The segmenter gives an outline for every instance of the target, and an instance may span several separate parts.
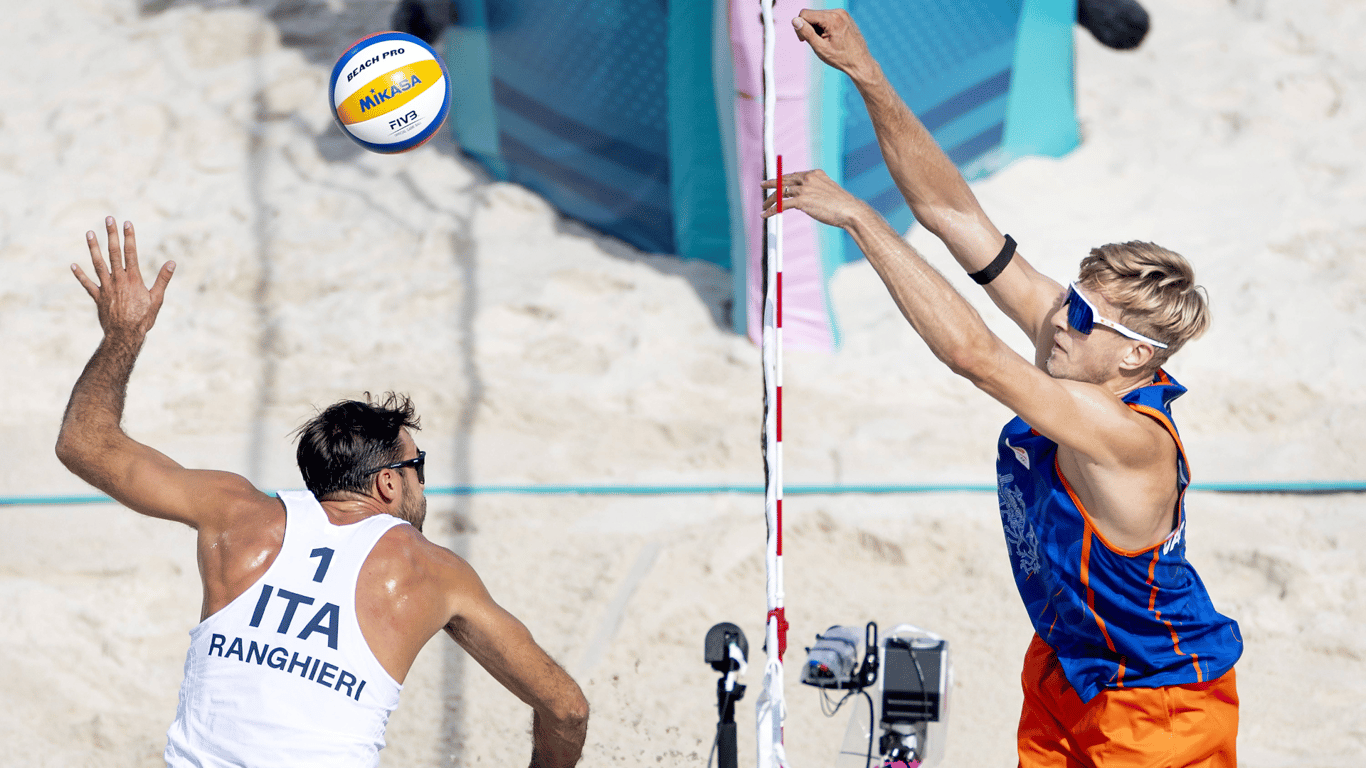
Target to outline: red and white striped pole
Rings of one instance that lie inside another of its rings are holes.
[[[768,620],[776,626],[777,634],[776,643],[779,663],[786,649],[786,632],[788,625],[785,618],[782,559],[783,553],[783,437],[783,364],[782,360],[783,300],[782,222],[780,215],[771,218],[774,234],[767,267],[771,286],[771,298],[766,294],[766,305],[772,301],[772,325],[771,329],[773,353],[771,370],[765,370],[765,379],[772,379],[773,403],[772,449],[770,454],[766,487],[766,506],[773,507],[769,522],[772,554],[768,577],[771,583]],[[776,155],[777,211],[781,214],[783,210],[783,188],[782,155]],[[771,330],[766,321],[765,334]]]
[[[766,557],[767,612],[765,638],[766,660],[762,690],[756,702],[756,743],[759,768],[784,768],[787,764],[783,742],[784,691],[782,657],[786,649],[787,623],[784,612],[782,554],[782,215],[776,215],[766,220],[764,251],[765,293],[762,338],[765,397],[764,401],[763,448],[765,467],[765,510],[768,534]],[[777,180],[777,211],[781,214],[783,197],[781,159],[774,149],[774,119],[776,99],[773,64],[775,44],[773,0],[760,0],[764,31],[763,80],[764,86],[764,114],[763,135],[766,178]]]
[[[768,616],[771,621],[776,619],[778,658],[781,663],[786,647],[786,633],[788,625],[785,619],[782,558],[783,554],[783,354],[783,276],[782,221],[780,216],[774,218],[769,271],[772,288],[773,320],[772,324],[773,344],[773,366],[765,375],[772,377],[774,394],[773,457],[770,461],[770,479],[766,488],[766,503],[771,492],[773,513],[770,523],[773,554],[773,564],[770,577],[775,583]],[[783,178],[782,155],[775,155],[777,190],[777,213],[783,212]],[[766,295],[766,305],[770,299]]]

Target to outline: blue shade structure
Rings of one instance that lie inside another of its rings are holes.
[[[728,25],[730,0],[454,0],[456,25],[446,31],[445,48],[453,95],[450,124],[457,143],[496,178],[521,184],[545,197],[564,214],[645,251],[703,260],[736,272],[734,306],[743,307],[756,280],[747,278],[746,248],[763,233],[748,231],[739,220],[738,196],[756,194],[758,179],[737,179],[734,56]],[[983,177],[1028,154],[1062,155],[1077,145],[1071,37],[1076,5],[1068,0],[851,0],[824,4],[848,8],[891,81],[969,180]],[[847,78],[822,66],[810,67],[810,154],[825,170],[904,231],[913,220],[883,164],[867,113]],[[827,282],[835,266],[861,257],[845,236],[820,231],[817,281]],[[736,331],[746,332],[744,312],[732,314]]]

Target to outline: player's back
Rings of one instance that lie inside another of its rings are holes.
[[[176,719],[169,732],[165,757],[169,765],[338,766],[371,766],[377,764],[389,715],[397,705],[401,686],[384,668],[364,638],[356,613],[357,577],[379,538],[403,521],[388,515],[376,515],[348,525],[336,526],[309,492],[284,492],[279,495],[286,508],[285,538],[273,562],[257,582],[192,630]]]

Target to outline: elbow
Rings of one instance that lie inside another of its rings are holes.
[[[576,684],[575,695],[567,698],[557,709],[556,715],[559,720],[575,730],[580,731],[585,729],[589,718],[589,703]]]
[[[57,458],[67,469],[75,472],[79,461],[79,451],[75,441],[68,434],[64,428],[59,435],[54,450]]]
[[[564,684],[556,694],[545,698],[533,706],[537,719],[553,731],[568,737],[573,734],[581,734],[585,732],[589,714],[589,704],[579,685],[565,674],[563,678]]]
[[[984,233],[995,233],[995,227],[979,206],[974,198],[967,198],[936,205],[922,215],[916,211],[917,222],[944,244],[954,256],[979,248]]]
[[[976,358],[969,354],[959,352],[955,352],[941,358],[954,374],[975,382],[980,378],[977,373],[980,364]]]
[[[950,197],[921,205],[915,212],[916,221],[937,238],[946,241],[957,232],[972,229],[981,225],[982,213],[974,198]]]
[[[922,206],[914,210],[915,220],[935,237],[941,240],[952,230],[952,223],[956,218],[951,208],[939,204]]]
[[[101,440],[90,432],[70,423],[65,423],[62,428],[54,447],[54,451],[59,461],[72,473],[90,482],[92,474],[101,463],[101,458],[109,454],[113,448],[105,441]]]
[[[997,356],[993,345],[982,341],[975,341],[958,345],[941,356],[941,360],[948,366],[953,373],[967,379],[977,386],[989,378],[996,365]]]

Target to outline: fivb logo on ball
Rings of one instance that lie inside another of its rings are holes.
[[[446,69],[434,50],[419,38],[400,32],[384,32],[361,39],[341,56],[332,71],[329,85],[334,116],[343,132],[367,150],[389,154],[411,150],[430,139],[441,127],[449,111],[450,93]]]

